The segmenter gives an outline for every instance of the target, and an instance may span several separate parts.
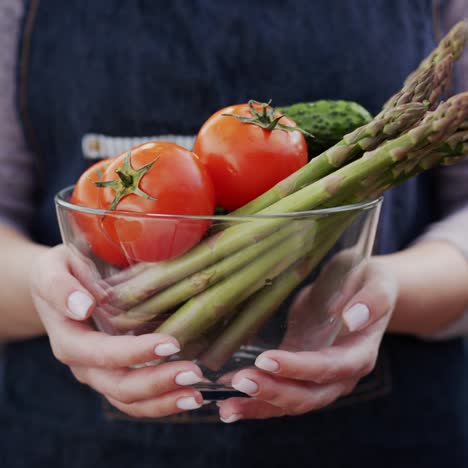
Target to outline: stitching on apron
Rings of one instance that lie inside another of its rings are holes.
[[[87,160],[98,160],[118,155],[129,150],[133,147],[152,141],[165,141],[172,142],[192,151],[193,144],[195,139],[195,135],[173,135],[175,134],[139,137],[123,136],[112,136],[92,133],[83,135],[81,142],[83,156]]]

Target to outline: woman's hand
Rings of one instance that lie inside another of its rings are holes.
[[[342,318],[341,332],[333,345],[317,351],[290,351],[296,349],[315,349],[317,343],[310,340],[311,336],[320,336],[320,330],[314,330],[313,318],[320,313],[319,307],[324,307],[322,290],[340,275],[333,274],[347,263],[340,259],[319,278],[315,284],[304,289],[295,301],[289,316],[287,333],[280,349],[263,352],[255,362],[256,368],[242,370],[232,377],[232,386],[253,398],[232,398],[219,403],[221,419],[225,422],[233,422],[240,419],[267,418],[285,415],[299,415],[327,406],[340,397],[350,393],[361,378],[371,372],[375,365],[381,340],[391,317],[398,295],[396,278],[374,258],[352,270],[338,295],[334,297],[331,307],[332,315]]]
[[[168,336],[154,333],[138,336],[111,336],[95,331],[88,322],[96,305],[96,298],[104,292],[98,288],[98,276],[91,264],[62,245],[51,249],[40,255],[32,268],[31,279],[31,290],[34,303],[48,334],[53,352],[57,359],[68,366],[79,381],[90,386],[106,397],[111,404],[128,415],[136,417],[160,417],[200,407],[202,403],[202,395],[196,390],[187,386],[199,382],[203,378],[200,370],[193,362],[181,361],[132,369],[128,367],[141,365],[177,353],[180,349],[176,340]]]

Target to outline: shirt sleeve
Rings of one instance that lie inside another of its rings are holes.
[[[468,263],[468,156],[466,160],[453,166],[438,169],[437,177],[439,212],[442,216],[442,220],[431,225],[426,231],[416,242],[427,240],[436,240],[448,242],[459,250],[464,255]],[[464,0],[445,0],[441,17],[441,27],[444,34],[460,19],[468,17],[468,3]],[[468,53],[466,50],[454,68],[454,77],[452,91],[459,92],[468,90]],[[458,336],[468,336],[468,309],[464,315],[436,335],[426,338],[437,339],[445,339]]]
[[[22,0],[1,0],[0,5],[0,86],[0,123],[0,179],[0,223],[5,223],[26,232],[29,227],[33,212],[33,196],[35,185],[35,168],[33,156],[27,146],[20,123],[15,101],[16,93],[16,67],[19,39],[20,26],[24,9]]]

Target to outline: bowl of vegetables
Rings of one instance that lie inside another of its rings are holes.
[[[341,325],[337,292],[352,270],[371,254],[379,212],[380,200],[328,209],[270,215],[220,215],[212,216],[141,214],[121,211],[113,212],[82,207],[72,203],[74,188],[68,188],[57,194],[57,207],[64,242],[83,266],[80,279],[99,301],[92,320],[98,329],[110,334],[138,334],[158,332],[176,336],[182,351],[172,359],[194,359],[201,367],[207,380],[201,385],[205,390],[218,391],[230,390],[229,382],[219,383],[226,374],[253,364],[258,354],[268,349],[279,348],[298,351],[316,349],[331,344],[339,332]],[[312,310],[292,312],[296,295],[314,280],[318,291]],[[93,231],[101,226],[101,234],[107,243],[105,252],[100,252],[104,242]],[[147,242],[154,235],[155,243],[161,243],[161,249]]]
[[[206,378],[199,386],[203,391],[225,396],[235,393],[229,383],[233,371],[252,365],[259,354],[271,348],[304,351],[331,345],[341,330],[341,314],[356,273],[371,254],[376,235],[382,195],[395,185],[441,164],[454,164],[468,153],[468,93],[461,93],[439,104],[438,99],[449,81],[451,65],[459,56],[468,35],[466,22],[454,28],[374,118],[358,104],[344,101],[301,103],[275,110],[269,103],[250,102],[221,109],[210,117],[199,130],[193,148],[187,149],[170,142],[151,141],[95,164],[82,175],[74,187],[63,189],[55,198],[63,241],[77,258],[77,276],[98,300],[92,319],[97,329],[112,335],[160,332],[174,336],[181,346],[180,353],[170,358],[196,360]]]

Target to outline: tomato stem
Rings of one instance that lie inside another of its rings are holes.
[[[270,131],[277,129],[283,130],[291,132],[298,131],[309,138],[313,138],[313,135],[298,126],[289,126],[279,123],[281,119],[286,116],[282,115],[275,117],[275,109],[271,105],[271,100],[266,103],[262,103],[254,100],[249,100],[248,105],[252,115],[251,117],[244,116],[236,114],[220,114],[223,116],[234,117],[244,123],[253,124]],[[256,109],[260,106],[260,110]]]
[[[110,211],[115,210],[121,199],[130,194],[134,194],[148,200],[157,201],[157,199],[152,197],[144,192],[139,188],[139,184],[142,178],[152,167],[159,157],[156,158],[150,163],[136,170],[130,164],[131,150],[124,156],[122,167],[115,171],[119,178],[115,180],[103,181],[95,182],[95,185],[100,188],[110,188],[115,191],[115,196],[109,208]]]
[[[132,186],[133,182],[133,177],[130,175],[126,174],[119,169],[118,169],[114,172],[116,172],[120,179],[122,183],[125,187],[129,187]]]

